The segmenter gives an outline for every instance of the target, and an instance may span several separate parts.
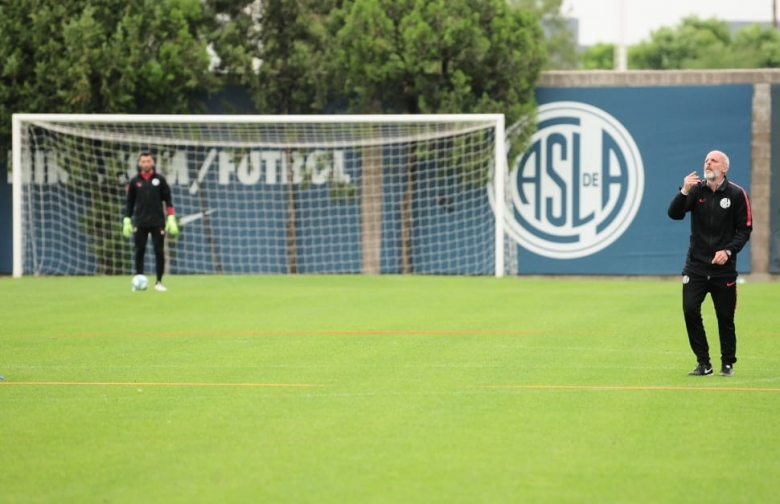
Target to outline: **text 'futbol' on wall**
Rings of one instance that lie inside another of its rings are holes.
[[[347,172],[347,163],[356,156],[343,150],[317,150],[306,153],[298,151],[285,152],[278,150],[256,150],[237,152],[213,148],[199,153],[193,151],[177,150],[155,153],[158,169],[165,174],[170,185],[187,186],[194,190],[197,182],[201,182],[208,177],[213,177],[221,185],[239,184],[244,185],[266,184],[271,185],[292,183],[299,184],[305,181],[312,184],[321,185],[329,182],[350,183],[352,178]],[[67,183],[69,173],[59,165],[58,153],[39,149],[34,151],[31,159],[25,161],[32,169],[23,173],[23,183],[46,184]],[[123,185],[137,172],[136,163],[138,153],[122,152],[116,154],[118,162],[127,167],[125,173],[116,181]],[[10,171],[8,183],[12,183]]]

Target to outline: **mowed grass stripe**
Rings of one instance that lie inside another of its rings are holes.
[[[245,336],[269,337],[274,336],[300,336],[304,337],[331,336],[462,336],[523,336],[527,335],[540,336],[559,334],[570,335],[597,335],[608,336],[616,333],[597,331],[566,331],[520,330],[420,330],[412,329],[408,330],[389,330],[385,331],[373,330],[341,330],[319,331],[315,330],[297,331],[272,331],[268,330],[254,331],[171,331],[132,333],[123,332],[118,334],[104,333],[92,333],[45,335],[16,335],[26,337],[69,338],[75,337],[88,338],[111,337],[203,337],[214,336],[218,337]]]
[[[198,382],[64,382],[42,381],[28,381],[22,382],[2,381],[0,386],[11,386],[15,385],[24,386],[127,386],[168,387],[268,387],[291,388],[305,388],[320,387],[323,385],[300,383],[220,383]]]
[[[638,391],[718,391],[733,392],[737,391],[748,392],[780,392],[780,388],[732,387],[703,387],[681,386],[624,386],[602,385],[541,385],[486,385],[478,387],[483,389],[536,390],[559,390]],[[252,387],[305,388],[324,387],[324,385],[299,383],[220,383],[198,382],[68,382],[36,381],[14,382],[0,382],[0,387],[17,385],[18,386],[110,386],[123,387],[127,386],[162,387]],[[441,395],[447,392],[429,392],[428,394]]]
[[[702,391],[707,392],[716,391],[735,392],[739,391],[746,392],[780,392],[780,388],[738,387],[715,387],[705,386],[701,387],[685,386],[646,386],[592,385],[549,385],[541,384],[539,385],[489,385],[483,386],[480,388],[493,389],[505,389],[516,390],[520,389],[529,390],[585,390],[628,391]]]

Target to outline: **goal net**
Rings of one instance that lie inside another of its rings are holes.
[[[184,116],[15,114],[13,120],[14,275],[108,275],[132,273],[132,243],[121,234],[126,182],[136,173],[139,152],[152,151],[158,172],[165,176],[172,190],[173,203],[182,231],[178,237],[166,240],[166,269],[172,274],[305,274],[328,273],[500,275],[516,272],[513,250],[504,233],[506,158],[503,114],[358,116]],[[147,262],[153,265],[150,243]]]

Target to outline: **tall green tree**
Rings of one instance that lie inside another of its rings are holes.
[[[652,33],[649,40],[629,48],[629,68],[642,69],[716,69],[739,68],[772,68],[780,66],[780,32],[773,28],[763,28],[759,25],[752,25],[741,29],[732,36],[727,22],[714,19],[702,20],[696,17],[689,17],[683,19],[677,27],[663,27]]]
[[[511,144],[517,149],[522,147],[533,130],[536,106],[534,90],[546,60],[543,33],[536,15],[526,9],[512,7],[504,0],[351,0],[332,13],[328,27],[333,40],[326,61],[330,64],[328,81],[344,89],[350,111],[361,113],[504,113],[508,125],[525,120],[514,132]],[[425,154],[413,147],[407,154],[407,167],[404,176],[405,193],[401,202],[401,272],[413,272],[411,241],[413,221],[411,206],[416,190],[418,163]],[[459,160],[456,165],[446,167],[467,184],[481,184],[487,181],[486,164]],[[375,191],[381,187],[381,169],[372,166],[370,177],[363,176],[364,191]]]
[[[727,54],[731,39],[728,23],[713,18],[704,20],[692,15],[683,19],[677,28],[663,27],[651,33],[650,40],[629,48],[628,63],[629,68],[636,69],[659,69],[714,68],[710,65],[716,64],[718,56]]]
[[[581,62],[581,68],[585,70],[611,70],[615,68],[615,44],[609,43],[599,43],[585,49],[580,56]]]
[[[60,0],[53,2],[42,0],[16,0],[0,3],[0,53],[5,57],[0,63],[0,135],[10,133],[10,115],[15,112],[88,113],[184,112],[190,109],[195,91],[216,89],[218,82],[208,70],[210,58],[202,31],[206,19],[199,0]]]
[[[279,0],[272,2],[213,0],[207,3],[218,19],[212,39],[223,70],[251,88],[258,111],[265,113],[297,114],[329,111],[361,113],[426,113],[503,112],[510,126],[522,118],[527,121],[514,130],[517,139],[511,144],[518,149],[531,132],[536,105],[533,92],[546,60],[543,34],[538,14],[529,8],[512,7],[504,0]],[[295,190],[292,186],[288,190],[288,268],[294,271]],[[379,166],[364,166],[363,191],[376,191],[381,187]],[[465,180],[484,180],[486,174],[467,165],[461,167]],[[364,159],[382,159],[376,152],[364,152]]]
[[[211,34],[214,49],[219,58],[218,70],[229,74],[233,80],[249,89],[257,112],[265,114],[307,114],[321,112],[325,105],[325,97],[336,97],[340,91],[328,87],[322,76],[322,70],[325,38],[324,21],[335,3],[331,1],[303,0],[278,0],[270,2],[217,0],[208,3],[217,21]],[[286,187],[287,206],[286,227],[288,273],[298,273],[297,232],[297,213],[298,185],[290,183]],[[292,150],[284,151],[287,180],[293,180]]]
[[[735,34],[732,45],[732,52],[743,68],[780,68],[780,31],[772,27],[762,28],[758,23],[741,29]]]
[[[205,19],[200,0],[20,0],[0,2],[0,52],[4,57],[0,62],[0,136],[9,136],[12,113],[172,113],[189,111],[193,105],[195,92],[217,88],[218,82],[208,70],[210,60],[204,35]],[[70,172],[69,181],[84,181],[76,190],[89,191],[89,203],[80,219],[81,230],[89,236],[99,273],[110,274],[125,272],[129,256],[116,224],[121,211],[120,169],[108,150],[95,145],[89,163],[79,162],[79,152],[70,150],[71,142],[61,146],[59,166]],[[117,233],[106,235],[106,229]]]
[[[324,35],[322,20],[329,12],[332,2],[312,0],[278,0],[271,2],[221,0],[206,2],[217,21],[210,35],[214,49],[219,58],[218,71],[226,73],[235,82],[245,86],[249,89],[258,112],[269,114],[301,114],[321,111],[321,104],[317,101],[319,74]]]
[[[334,39],[328,58],[332,81],[343,87],[350,100],[350,109],[357,112],[439,113],[450,112],[504,112],[508,124],[533,114],[535,108],[534,89],[546,61],[542,30],[535,15],[527,10],[511,7],[503,0],[353,0],[344,2],[344,7],[334,12],[329,26]]]

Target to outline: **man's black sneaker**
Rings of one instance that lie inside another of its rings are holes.
[[[720,374],[722,376],[730,377],[733,376],[733,366],[731,365],[723,365],[721,369]]]
[[[688,375],[693,376],[704,376],[713,374],[713,367],[709,364],[698,364],[695,369],[688,373]]]

